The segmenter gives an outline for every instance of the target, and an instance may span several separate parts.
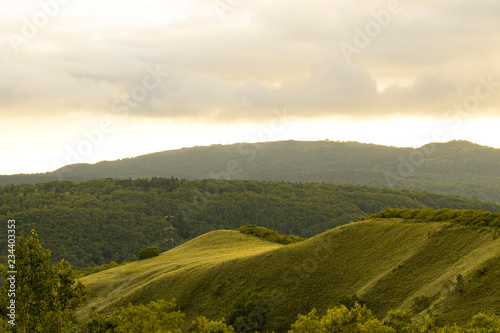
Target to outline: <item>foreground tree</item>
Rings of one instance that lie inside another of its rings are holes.
[[[396,332],[393,328],[383,325],[366,306],[362,306],[357,303],[350,310],[344,305],[340,305],[332,309],[328,310],[325,316],[319,317],[314,309],[309,315],[299,315],[298,319],[291,327],[290,333],[348,333],[391,333]]]
[[[127,333],[131,332],[138,333],[176,333],[187,332],[183,329],[185,321],[185,314],[179,311],[175,299],[168,301],[160,299],[147,304],[129,305],[113,312],[109,314],[92,313],[84,323],[83,326],[84,332],[93,333]],[[212,321],[204,317],[199,317],[193,321],[189,332],[204,333],[235,333],[233,327],[227,325],[223,319],[218,321]]]
[[[170,302],[161,299],[147,304],[129,305],[116,310],[109,314],[92,313],[83,324],[83,328],[85,332],[94,333],[127,333],[131,332],[138,333],[182,333],[181,329],[184,323],[185,314],[177,310],[176,302],[173,298]]]
[[[234,327],[235,331],[239,333],[252,333],[261,330],[270,312],[268,304],[263,300],[261,295],[257,293],[251,293],[247,291],[241,294],[236,300],[228,316],[228,324]]]
[[[489,316],[483,313],[479,313],[473,317],[470,325],[471,329],[480,331],[481,330],[485,331],[486,332],[500,332],[500,321],[499,317],[495,316],[496,315]]]
[[[115,330],[119,325],[119,319],[115,312],[109,315],[98,313],[92,312],[83,324],[84,332],[89,333],[112,333],[117,331]]]
[[[161,333],[165,332],[174,333],[182,333],[181,329],[184,322],[185,314],[179,311],[176,311],[177,307],[175,299],[169,302],[161,299],[155,302],[151,302],[146,305],[140,304],[135,306],[130,304],[126,307],[122,307],[118,314],[118,320],[119,324],[115,331],[126,333],[130,332],[141,333]]]
[[[194,327],[192,328],[191,332],[202,333],[234,333],[235,331],[233,327],[226,324],[224,320],[216,321],[211,321],[205,317],[202,316],[197,318],[193,323]]]
[[[58,265],[52,267],[49,261],[51,254],[50,250],[43,249],[34,230],[32,230],[30,236],[26,237],[22,235],[17,237],[14,249],[15,262],[4,260],[8,266],[0,265],[3,283],[3,289],[1,297],[1,305],[6,305],[11,299],[15,299],[17,332],[69,332],[76,322],[75,309],[84,301],[86,294],[85,286],[76,280],[76,275],[67,261],[63,259]],[[12,279],[15,278],[15,297],[7,298]],[[16,273],[6,273],[15,269]],[[7,307],[2,306],[2,310]],[[12,324],[12,329],[16,328]]]

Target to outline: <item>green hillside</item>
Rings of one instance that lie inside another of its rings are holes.
[[[117,180],[109,179],[80,182],[58,181],[29,185],[25,184],[0,186],[0,220],[14,219],[18,222],[17,232],[27,233],[34,228],[44,246],[51,249],[54,263],[64,258],[77,268],[98,266],[114,261],[118,263],[136,260],[138,251],[150,246],[159,246],[163,250],[167,249],[165,227],[167,223],[163,217],[171,210],[174,216],[172,223],[175,228],[173,236],[177,245],[210,231],[222,229],[236,229],[242,226],[252,224],[275,230],[282,234],[310,237],[335,227],[388,208],[427,208],[484,209],[494,212],[500,212],[500,204],[452,196],[405,190],[395,190],[353,185],[243,181],[219,181],[211,180],[185,181],[169,178],[155,178],[151,180]],[[0,251],[6,252],[7,237],[0,237]],[[6,233],[6,223],[0,231]]]
[[[64,167],[55,172],[43,174],[27,175],[0,176],[0,184],[36,183],[57,180],[66,180],[77,181],[107,178],[135,178],[172,177],[187,179],[204,179],[208,178],[305,182],[327,182],[363,185],[401,189],[425,190],[430,192],[451,194],[500,202],[500,149],[485,147],[465,141],[454,141],[447,143],[432,143],[419,148],[399,148],[353,142],[338,142],[322,141],[314,142],[285,141],[249,144],[217,145],[206,147],[197,147],[166,151],[122,160],[101,162],[94,165],[84,164],[76,164]]]
[[[181,288],[185,292],[195,285],[203,284],[207,272],[219,269],[220,265],[247,257],[255,256],[282,247],[282,245],[262,240],[256,237],[242,234],[236,231],[222,230],[210,232],[169,251],[163,253],[157,257],[135,262],[84,277],[85,284],[90,287],[92,300],[81,309],[82,313],[88,313],[92,307],[96,307],[96,311],[101,311],[109,308],[127,305],[129,301],[138,302],[147,302],[160,292],[167,277],[170,287]],[[189,292],[193,295],[203,290],[197,289]]]
[[[500,271],[500,240],[497,229],[485,226],[469,226],[454,222],[420,222],[416,220],[378,218],[349,224],[335,228],[305,241],[289,245],[278,245],[232,231],[219,231],[208,233],[154,258],[128,264],[84,277],[82,281],[90,288],[90,298],[79,313],[82,317],[94,307],[99,311],[106,311],[129,303],[144,303],[161,298],[176,298],[181,309],[191,319],[202,314],[214,320],[226,316],[236,300],[244,291],[260,293],[264,305],[270,312],[264,323],[265,329],[285,332],[296,319],[299,313],[306,314],[316,307],[321,315],[328,308],[336,305],[342,296],[357,294],[382,319],[389,309],[413,308],[415,298],[425,296],[430,301],[420,310],[423,317],[429,309],[432,319],[441,324],[454,322],[464,325],[479,311],[500,314],[500,287],[498,278]],[[459,274],[463,277],[463,284],[457,283]]]

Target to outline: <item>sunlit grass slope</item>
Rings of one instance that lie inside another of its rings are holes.
[[[97,312],[128,304],[130,302],[147,302],[163,297],[168,298],[175,297],[180,300],[185,298],[185,292],[202,283],[208,271],[216,270],[226,262],[260,254],[281,247],[282,245],[265,241],[236,231],[223,230],[207,233],[169,251],[163,253],[156,257],[135,262],[84,277],[82,281],[90,290],[90,301],[80,310],[80,314],[87,314],[93,307]]]
[[[131,302],[146,302],[159,298],[171,299],[175,297],[188,319],[201,315],[216,319],[226,316],[234,301],[243,291],[260,292],[272,310],[266,320],[266,329],[284,332],[300,313],[306,313],[315,307],[321,312],[335,305],[342,296],[357,293],[381,319],[391,309],[411,307],[416,296],[427,296],[435,301],[430,306],[437,321],[465,323],[478,311],[500,314],[500,288],[498,280],[500,264],[500,238],[495,239],[489,228],[474,228],[443,222],[413,222],[400,219],[377,219],[353,223],[336,228],[300,243],[284,246],[268,243],[229,230],[209,233],[155,258],[133,263],[88,276],[81,280],[91,289],[90,299],[80,313],[87,313],[93,306],[100,312]],[[465,285],[461,293],[453,292],[453,284],[460,273],[465,279]]]

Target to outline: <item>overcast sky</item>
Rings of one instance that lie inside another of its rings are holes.
[[[220,143],[293,139],[300,140],[351,140],[399,146],[418,146],[428,142],[462,139],[500,148],[500,28],[500,2],[496,0],[414,0],[390,1],[368,0],[347,1],[323,0],[190,0],[186,1],[122,0],[60,0],[20,1],[0,0],[0,174],[45,172],[69,163],[108,160],[175,148]]]

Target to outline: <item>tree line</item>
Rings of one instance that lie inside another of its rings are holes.
[[[500,213],[495,213],[485,210],[454,210],[447,208],[441,209],[388,209],[375,214],[370,215],[368,218],[401,218],[407,220],[413,220],[419,222],[424,222],[428,221],[441,222],[445,221],[450,223],[470,226],[483,227],[500,228]]]

